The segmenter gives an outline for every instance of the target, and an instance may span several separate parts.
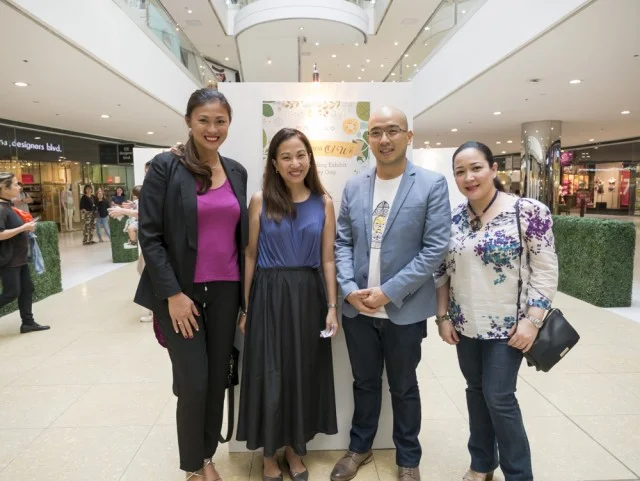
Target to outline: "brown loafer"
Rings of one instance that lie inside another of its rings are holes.
[[[330,477],[331,481],[349,481],[355,477],[360,467],[367,464],[373,460],[373,454],[370,449],[367,453],[361,454],[349,451],[337,462],[332,471]]]
[[[399,481],[420,481],[420,473],[418,467],[412,468],[407,468],[398,466],[398,477]]]
[[[474,470],[469,469],[465,474],[462,479],[462,481],[492,481],[494,476],[494,470],[487,473],[481,473],[473,471]]]

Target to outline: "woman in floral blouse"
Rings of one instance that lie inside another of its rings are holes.
[[[437,322],[441,339],[456,346],[460,368],[467,382],[466,396],[469,413],[471,467],[462,479],[466,481],[483,481],[493,479],[493,472],[499,464],[507,481],[533,481],[530,449],[518,402],[515,396],[517,377],[523,356],[531,347],[557,289],[557,261],[554,244],[551,214],[546,206],[537,201],[506,194],[497,178],[497,164],[489,147],[477,142],[466,142],[453,155],[453,167],[457,186],[469,201],[455,208],[452,215],[452,229],[449,252],[436,275],[438,306]],[[516,202],[519,206],[523,251],[521,308],[518,313],[517,303],[520,260],[520,244],[516,213]]]

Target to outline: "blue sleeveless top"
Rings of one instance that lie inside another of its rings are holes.
[[[260,220],[260,230],[258,242],[258,254],[257,265],[262,268],[285,267],[306,267],[319,268],[321,263],[321,241],[325,218],[323,195],[313,194],[305,201],[295,204],[297,214],[295,219],[283,218],[278,225],[274,220],[267,218],[264,208]]]

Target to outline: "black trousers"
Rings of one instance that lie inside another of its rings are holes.
[[[232,351],[241,299],[240,282],[225,282],[221,281],[195,285],[193,299],[201,315],[197,319],[200,330],[194,333],[193,339],[186,339],[180,334],[175,333],[170,319],[159,316],[158,319],[165,338],[173,369],[173,389],[178,399],[176,416],[180,461],[180,469],[187,471],[196,471],[202,468],[204,459],[214,455],[218,445],[218,436],[221,432],[225,391],[228,377],[229,359]]]
[[[32,307],[33,285],[29,265],[25,265],[16,267],[6,267],[0,268],[0,276],[2,280],[3,290],[0,296],[0,309],[10,303],[17,298],[20,313],[23,324],[30,324],[34,322]]]
[[[343,317],[343,325],[353,376],[354,412],[350,437],[350,451],[362,454],[371,449],[377,432],[382,400],[382,375],[385,364],[392,399],[393,421],[393,440],[396,447],[396,462],[399,467],[413,468],[419,466],[422,452],[418,437],[421,425],[421,404],[416,369],[421,359],[421,344],[425,331],[425,321],[408,325],[395,325],[390,320],[359,315],[354,318]]]

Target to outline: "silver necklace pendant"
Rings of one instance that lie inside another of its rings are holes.
[[[476,217],[471,220],[470,221],[470,226],[473,232],[476,232],[481,229],[483,225],[482,221],[480,217]]]

